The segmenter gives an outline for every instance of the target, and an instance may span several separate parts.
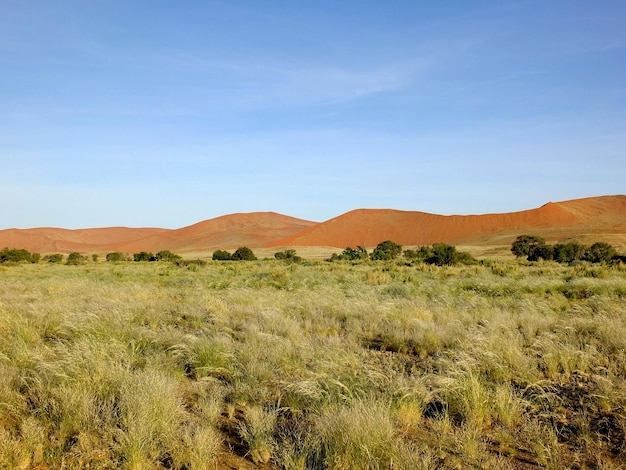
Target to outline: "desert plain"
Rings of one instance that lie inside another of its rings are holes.
[[[517,213],[469,216],[441,216],[416,212],[361,209],[318,224],[273,213],[234,214],[176,230],[155,228],[59,229],[13,229],[0,231],[0,245],[42,253],[82,252],[87,258],[80,264],[23,263],[0,266],[0,468],[22,469],[143,468],[393,469],[484,468],[510,469],[563,468],[617,469],[626,467],[626,266],[621,262],[558,262],[515,259],[510,250],[514,237],[530,232],[551,242],[610,243],[623,255],[626,244],[626,196],[607,196],[555,203]],[[477,260],[467,264],[438,266],[400,256],[391,260],[325,261],[346,247],[365,246],[370,251],[382,240],[392,240],[408,248],[444,242],[471,253]],[[195,263],[106,261],[103,255],[109,251],[156,251],[168,249]],[[212,250],[251,246],[258,261],[211,261]],[[293,248],[303,260],[274,260],[274,252]]]

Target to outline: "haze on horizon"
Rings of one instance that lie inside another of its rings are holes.
[[[319,222],[356,208],[388,208],[446,214],[479,214],[530,209],[552,201],[626,192],[626,2],[555,1],[395,2],[391,5],[373,1],[311,2],[194,1],[182,3],[158,1],[107,2],[7,0],[0,1],[0,228],[140,226],[175,228],[233,212],[270,211]]]

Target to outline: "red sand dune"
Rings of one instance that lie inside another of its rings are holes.
[[[280,239],[301,231],[318,223],[269,212],[255,212],[233,214],[222,216],[179,229],[157,234],[127,243],[121,243],[115,246],[116,251],[135,252],[142,250],[156,252],[165,249],[176,252],[199,252],[217,249],[230,249],[242,246],[247,246],[252,248],[261,247],[273,240]]]
[[[403,245],[427,245],[439,242],[469,245],[507,240],[526,232],[552,238],[562,239],[592,233],[626,233],[626,196],[603,196],[548,204],[536,209],[510,213],[462,216],[458,215],[445,216],[419,212],[382,209],[361,209],[352,211],[307,229],[290,237],[272,242],[267,246],[332,246],[341,248],[363,245],[370,248],[385,240],[392,240]]]
[[[587,198],[548,204],[536,209],[510,213],[478,215],[459,215],[445,216],[421,212],[384,209],[358,209],[321,223],[299,219],[271,212],[261,212],[226,215],[174,230],[154,228],[109,228],[70,230],[51,228],[0,230],[0,248],[24,248],[32,252],[44,253],[77,251],[82,253],[114,251],[128,252],[169,250],[180,253],[207,252],[217,249],[233,249],[239,246],[248,246],[252,248],[287,246],[332,247],[341,248],[365,244],[370,249],[385,240],[392,240],[403,245],[421,245],[441,242],[459,245],[475,245],[492,246],[509,244],[518,234],[529,233],[543,236],[550,241],[565,240],[575,238],[582,242],[602,240],[612,242],[618,247],[626,245],[626,195]]]
[[[0,230],[0,248],[22,248],[34,253],[50,253],[55,252],[68,253],[76,251],[81,253],[105,251],[113,244],[139,239],[152,235],[167,232],[167,229],[153,228],[141,228],[112,227],[108,228],[81,229],[73,230],[57,228],[13,229]]]

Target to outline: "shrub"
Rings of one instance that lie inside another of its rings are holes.
[[[453,265],[457,263],[459,258],[459,254],[454,246],[442,243],[438,243],[433,245],[432,250],[432,258],[428,261],[432,264],[435,264],[439,266],[449,265]]]
[[[280,252],[275,253],[274,255],[275,259],[280,260],[287,260],[295,262],[299,262],[303,259],[301,257],[297,255],[295,250],[293,249],[287,249],[287,250]]]
[[[553,248],[551,245],[543,244],[535,247],[529,255],[527,259],[529,261],[538,261],[539,259],[548,260],[553,260]]]
[[[56,254],[51,254],[43,256],[43,260],[44,262],[53,263],[61,263],[63,260],[63,255],[59,253],[54,253]]]
[[[434,264],[439,266],[459,264],[472,264],[477,261],[468,253],[458,251],[455,246],[442,243],[436,243],[432,247],[426,246],[420,247],[419,250],[407,250],[404,252],[404,256],[409,259],[421,261],[428,264]]]
[[[12,249],[4,248],[0,253],[0,263],[5,263],[9,262],[13,263],[26,262],[37,262],[39,259],[33,260],[33,255],[25,249]]]
[[[584,245],[574,242],[570,243],[559,243],[553,246],[553,257],[555,261],[562,263],[570,263],[576,260],[581,260],[584,256],[586,250],[585,249]]]
[[[86,261],[86,257],[82,256],[79,252],[73,252],[69,254],[67,259],[66,264],[71,265],[77,265],[81,264]]]
[[[357,248],[355,249],[348,247],[343,251],[341,256],[345,259],[350,260],[368,259],[368,254],[366,249],[362,246],[357,246]]]
[[[532,254],[537,247],[545,245],[546,243],[544,239],[540,237],[531,235],[520,235],[513,243],[511,247],[511,251],[515,256],[519,258],[525,256],[529,259],[532,255]]]
[[[387,240],[379,243],[372,253],[371,258],[375,260],[390,260],[395,258],[402,253],[402,246],[391,241]]]
[[[232,260],[239,261],[250,261],[255,260],[257,259],[253,252],[250,248],[243,246],[245,247],[240,247],[234,252],[232,256]]]
[[[226,251],[222,250],[217,250],[213,252],[212,258],[213,260],[222,261],[228,261],[233,259],[232,254]]]
[[[110,262],[114,262],[127,261],[129,256],[121,252],[111,252],[106,255],[106,261]]]
[[[511,251],[517,258],[525,256],[528,261],[537,261],[540,259],[549,260],[553,259],[553,247],[547,244],[543,238],[531,235],[521,235],[514,241],[511,247]]]
[[[157,259],[154,254],[149,252],[141,251],[141,252],[133,254],[133,260],[136,262],[148,261],[149,262],[154,261],[158,260]]]
[[[156,260],[161,261],[168,261],[175,262],[181,259],[181,256],[178,255],[173,253],[168,250],[161,250],[155,255]]]
[[[351,261],[359,260],[363,259],[367,259],[369,256],[365,247],[358,245],[356,249],[349,247],[345,248],[341,254],[333,253],[328,261],[350,260]]]
[[[416,250],[404,250],[404,256],[409,259],[427,262],[433,257],[433,252],[431,247],[427,246],[423,246]]]
[[[606,262],[611,260],[617,253],[614,247],[606,243],[602,242],[598,242],[590,246],[587,250],[584,255],[584,259],[593,263]]]

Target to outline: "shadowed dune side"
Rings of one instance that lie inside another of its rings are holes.
[[[445,216],[420,212],[385,209],[358,209],[304,230],[290,237],[272,242],[267,246],[327,246],[342,247],[362,245],[371,248],[387,238],[403,245],[427,245],[439,242],[454,244],[471,244],[508,243],[519,234],[529,232],[551,239],[563,239],[591,234],[622,234],[626,232],[626,196],[604,196],[548,204],[536,209],[509,213],[477,215],[457,215]]]

